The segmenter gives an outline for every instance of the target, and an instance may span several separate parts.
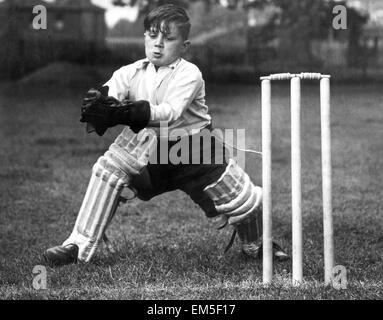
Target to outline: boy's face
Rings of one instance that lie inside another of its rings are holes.
[[[190,44],[190,41],[184,40],[178,29],[177,25],[174,22],[169,23],[168,33],[165,34],[160,31],[164,29],[162,23],[160,30],[149,29],[145,33],[145,52],[146,56],[155,66],[159,67],[168,65],[172,63],[178,59],[188,48]]]

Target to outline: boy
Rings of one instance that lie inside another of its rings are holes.
[[[81,121],[86,122],[88,127],[101,135],[110,127],[120,124],[127,126],[107,151],[93,166],[92,175],[72,233],[62,245],[51,248],[44,252],[44,257],[47,263],[53,266],[59,266],[79,261],[88,262],[92,258],[98,246],[105,237],[105,231],[119,203],[121,191],[126,187],[136,190],[138,198],[146,201],[162,193],[178,189],[184,191],[199,205],[209,218],[219,218],[222,227],[228,224],[233,225],[242,243],[242,251],[247,255],[258,258],[261,253],[262,217],[261,188],[254,186],[249,177],[229,155],[223,143],[210,134],[208,146],[201,144],[201,138],[206,132],[211,133],[211,119],[205,101],[204,82],[200,71],[195,65],[181,58],[191,44],[188,38],[190,27],[189,19],[184,9],[174,5],[163,5],[150,12],[144,21],[145,33],[145,50],[146,58],[117,70],[109,81],[99,90],[90,90],[84,98]],[[182,143],[186,148],[181,148],[183,162],[174,162],[174,154],[169,150],[177,144]],[[274,249],[274,256],[283,261],[287,256],[276,243]]]

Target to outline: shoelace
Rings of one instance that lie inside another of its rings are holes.
[[[234,229],[230,240],[225,249],[224,252],[225,253],[231,248],[234,242],[237,232],[237,231],[238,230]]]

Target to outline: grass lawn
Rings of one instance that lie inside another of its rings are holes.
[[[162,195],[149,202],[134,200],[120,207],[107,233],[115,245],[115,254],[102,249],[91,263],[66,266],[58,269],[48,268],[48,289],[37,291],[32,288],[33,266],[42,264],[41,253],[47,248],[61,243],[70,233],[85,192],[93,163],[108,147],[122,128],[114,128],[101,138],[95,135],[87,135],[79,120],[80,104],[84,88],[59,90],[55,88],[31,89],[1,88],[0,100],[0,299],[381,299],[383,295],[383,140],[383,91],[377,86],[332,86],[333,200],[336,264],[346,266],[348,283],[346,290],[323,287],[323,249],[320,154],[319,86],[303,86],[302,132],[302,168],[304,244],[304,284],[298,288],[291,287],[291,263],[276,264],[275,269],[275,283],[267,288],[262,286],[262,263],[241,257],[238,239],[228,253],[222,254],[231,234],[231,228],[217,231],[199,208],[180,191]],[[289,87],[276,85],[273,89],[273,206],[275,238],[291,253],[290,135]],[[207,100],[217,128],[246,128],[246,144],[247,148],[261,149],[260,86],[219,86],[207,85]],[[249,153],[246,157],[246,169],[256,183],[261,184],[261,157]]]

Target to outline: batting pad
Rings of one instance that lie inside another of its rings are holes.
[[[249,177],[237,163],[232,159],[230,159],[227,168],[218,181],[207,186],[204,190],[213,201],[217,211],[227,216],[229,224],[238,224],[260,209],[262,205],[262,188],[253,185]]]
[[[78,259],[82,261],[87,262],[91,259],[102,240],[104,233],[114,214],[119,203],[119,199],[123,188],[129,186],[132,176],[138,175],[147,164],[150,156],[150,153],[154,148],[156,141],[156,136],[149,131],[145,137],[133,133],[129,130],[125,129],[116,139],[103,156],[101,156],[92,168],[92,174],[72,233],[68,239],[64,241],[63,245],[72,244],[78,245],[79,249]]]

